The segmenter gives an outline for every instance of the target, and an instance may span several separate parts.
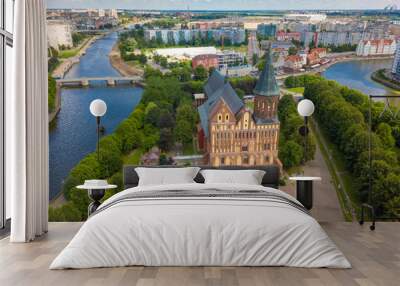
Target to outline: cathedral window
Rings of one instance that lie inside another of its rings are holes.
[[[248,150],[248,146],[246,145],[247,146],[242,146],[242,150],[243,152],[247,152]]]
[[[221,123],[222,121],[222,114],[218,114],[218,123]]]
[[[226,114],[225,117],[225,121],[229,121],[229,114]]]
[[[248,156],[244,156],[243,159],[243,164],[249,164],[249,157]]]

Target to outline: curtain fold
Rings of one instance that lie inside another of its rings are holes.
[[[11,189],[11,242],[28,242],[48,231],[48,226],[48,107],[47,37],[46,32],[46,11],[44,0],[19,0],[15,2],[14,47],[13,95],[6,100],[7,109],[6,114],[6,166],[7,170],[6,177],[6,187]]]

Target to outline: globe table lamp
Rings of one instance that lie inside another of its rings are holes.
[[[93,100],[90,105],[90,111],[92,115],[96,117],[97,129],[97,158],[99,162],[99,150],[100,130],[100,125],[101,117],[104,116],[107,110],[107,106],[105,102],[104,101],[100,99],[95,99],[97,100]]]

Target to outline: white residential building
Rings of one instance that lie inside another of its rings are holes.
[[[397,45],[396,49],[395,56],[392,67],[392,73],[396,78],[400,78],[400,42],[398,42]]]
[[[118,14],[117,9],[110,9],[106,11],[106,16],[111,17],[117,19],[118,19]]]
[[[191,59],[195,57],[195,56],[207,54],[217,54],[218,50],[214,47],[191,47],[189,48],[171,48],[159,49],[155,50],[154,54],[162,56],[167,57],[178,59]]]
[[[103,9],[98,9],[98,17],[105,17],[105,10]]]
[[[396,41],[392,39],[379,39],[375,40],[364,40],[360,41],[357,47],[357,51],[356,52],[358,56],[363,56],[384,55],[392,55],[395,53],[396,49]]]
[[[47,35],[48,45],[58,50],[61,46],[67,47],[71,47],[73,46],[72,35],[72,26],[69,22],[62,20],[64,21],[52,20],[48,20],[47,23]]]
[[[245,30],[240,28],[222,28],[220,29],[211,29],[207,30],[193,29],[149,29],[145,30],[145,40],[148,41],[155,39],[164,43],[169,43],[173,38],[177,44],[177,42],[183,42],[188,43],[195,39],[208,39],[212,38],[216,41],[221,41],[222,38],[231,41],[232,44],[239,44],[245,42]]]
[[[301,56],[297,55],[289,55],[285,60],[284,64],[284,68],[291,71],[296,71],[300,70],[303,66],[303,59]]]
[[[225,50],[224,51],[217,52],[219,69],[225,69],[228,67],[239,66],[244,64],[244,60],[245,56],[241,53],[235,51]]]
[[[226,67],[223,68],[219,70],[222,75],[227,75],[230,77],[241,77],[249,75],[256,74],[258,70],[257,68],[251,65],[241,65],[239,66],[235,66],[226,68]]]

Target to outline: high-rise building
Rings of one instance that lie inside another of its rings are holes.
[[[275,37],[277,31],[277,27],[276,25],[271,23],[272,24],[259,24],[257,27],[257,34],[262,37],[267,38],[271,37]]]
[[[281,165],[278,156],[278,145],[280,125],[277,115],[277,111],[280,93],[278,85],[276,80],[272,63],[272,52],[268,51],[265,67],[260,76],[254,90],[254,111],[246,107],[228,81],[217,70],[212,74],[204,88],[207,101],[198,108],[201,122],[198,128],[199,147],[204,151],[205,163],[214,166],[232,165],[245,166],[256,166],[274,164]]]
[[[400,40],[397,44],[396,49],[395,56],[392,67],[392,73],[396,79],[400,80]]]

